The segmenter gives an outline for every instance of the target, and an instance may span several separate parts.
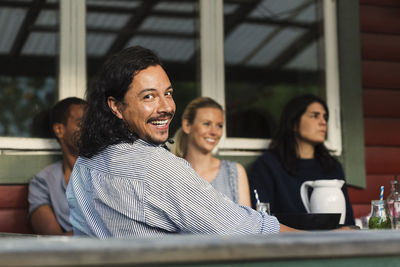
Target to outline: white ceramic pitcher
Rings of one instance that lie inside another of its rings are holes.
[[[302,184],[300,190],[301,197],[304,205],[308,213],[340,213],[341,217],[339,223],[344,224],[346,212],[346,208],[345,199],[343,193],[341,189],[344,183],[343,180],[334,179],[332,180],[323,180],[307,181]],[[308,188],[312,187],[313,189],[310,200],[308,197]]]

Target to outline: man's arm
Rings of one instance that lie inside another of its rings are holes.
[[[63,232],[62,228],[61,227],[57,221],[54,213],[52,209],[49,205],[42,205],[34,211],[30,217],[30,222],[35,233],[45,235],[73,235],[73,231],[67,232]]]
[[[248,207],[237,205],[228,198],[216,190],[196,173],[187,162],[165,154],[159,153],[157,156],[158,161],[148,161],[146,185],[143,203],[146,211],[144,221],[149,225],[167,230],[171,232],[209,234],[258,234],[275,233],[279,232],[279,222],[275,217],[260,213]]]

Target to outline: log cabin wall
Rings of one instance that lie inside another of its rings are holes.
[[[360,24],[362,72],[364,129],[367,184],[366,189],[349,188],[350,199],[353,205],[355,218],[370,213],[370,199],[379,199],[379,189],[381,185],[385,185],[385,199],[390,191],[390,181],[396,175],[400,175],[400,0],[360,0]]]

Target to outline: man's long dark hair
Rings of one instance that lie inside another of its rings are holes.
[[[129,89],[135,75],[140,71],[145,69],[150,66],[162,65],[160,60],[154,52],[148,49],[138,46],[126,48],[110,57],[101,68],[96,81],[92,87],[88,90],[87,94],[88,108],[82,124],[79,146],[79,155],[90,158],[110,145],[125,142],[133,143],[138,137],[130,131],[125,122],[112,113],[107,103],[108,96],[114,97],[117,101],[122,102],[126,93]]]
[[[278,130],[269,147],[272,152],[276,153],[284,169],[291,175],[296,175],[298,170],[298,163],[296,134],[295,129],[298,129],[301,117],[304,113],[309,105],[316,102],[321,104],[325,110],[328,119],[329,113],[328,108],[325,102],[319,97],[309,94],[296,96],[288,102],[282,111],[281,118]],[[336,160],[330,155],[329,151],[325,146],[323,142],[315,146],[314,157],[326,172],[334,166]]]

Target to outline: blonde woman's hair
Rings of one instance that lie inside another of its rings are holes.
[[[194,99],[186,106],[181,119],[182,121],[187,120],[191,126],[193,124],[198,108],[216,108],[222,111],[224,110],[221,105],[211,98],[207,97],[199,97]],[[186,156],[188,140],[188,135],[183,131],[181,126],[174,136],[174,140],[175,142],[170,151],[177,156],[183,158]]]

